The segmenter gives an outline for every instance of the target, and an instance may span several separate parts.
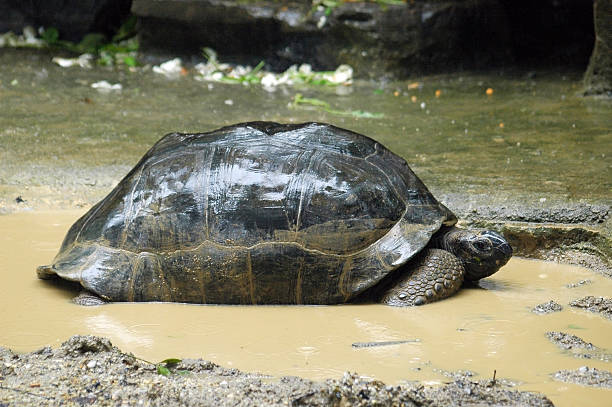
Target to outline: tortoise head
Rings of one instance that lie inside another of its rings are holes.
[[[494,231],[482,230],[476,231],[453,228],[442,237],[442,247],[453,253],[462,261],[466,274],[465,276],[466,280],[475,281],[489,276],[498,271],[502,266],[506,264],[512,255],[512,249],[504,237]]]

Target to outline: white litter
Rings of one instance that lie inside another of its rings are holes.
[[[180,75],[183,69],[182,62],[180,58],[176,58],[171,60],[170,60],[152,68],[153,72],[164,75],[169,79],[177,79]]]
[[[353,72],[353,67],[344,64],[339,66],[333,73],[329,74],[324,74],[323,78],[327,80],[333,84],[349,84],[352,82]]]
[[[37,38],[35,29],[31,26],[27,26],[23,28],[23,35],[17,35],[10,31],[2,34],[0,34],[0,47],[32,47],[39,48],[45,46],[46,44],[41,38]]]
[[[199,63],[194,68],[197,73],[194,77],[195,80],[200,81],[250,84],[259,83],[266,91],[273,92],[278,87],[284,85],[288,86],[312,83],[322,85],[351,85],[353,78],[353,68],[348,65],[341,65],[334,71],[327,71],[319,72],[313,71],[312,66],[308,64],[292,65],[285,71],[281,73],[274,73],[261,69],[263,63],[254,68],[250,66],[234,65],[219,62],[215,51],[206,47],[205,51],[208,61],[205,63]]]
[[[122,90],[122,86],[120,83],[112,84],[105,80],[104,80],[91,84],[91,87],[103,93],[108,93],[112,91],[120,91]]]
[[[93,59],[93,55],[85,53],[87,54],[83,54],[76,58],[70,58],[52,57],[52,61],[60,66],[65,68],[74,66],[78,66],[82,68],[92,68],[91,61]]]

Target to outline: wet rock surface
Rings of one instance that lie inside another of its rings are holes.
[[[586,309],[588,311],[592,312],[597,313],[609,319],[612,319],[612,299],[603,297],[587,296],[570,302],[570,305],[574,307]]]
[[[315,382],[295,377],[272,378],[257,374],[244,373],[234,369],[226,369],[208,361],[187,359],[171,366],[166,375],[158,374],[158,365],[141,360],[114,347],[108,339],[92,336],[73,336],[56,349],[48,347],[26,354],[18,354],[0,346],[0,400],[9,404],[18,403],[28,405],[86,404],[107,405],[192,405],[239,406],[282,405],[307,406],[388,406],[397,405],[412,406],[435,405],[515,405],[548,406],[554,405],[544,396],[536,393],[517,391],[489,380],[477,382],[462,377],[440,387],[426,387],[416,384],[393,386],[347,373],[339,380],[331,379],[324,382]]]
[[[462,220],[465,225],[495,230],[504,236],[509,242],[518,256],[553,261],[582,266],[598,272],[612,278],[612,239],[611,228],[612,224],[609,214],[609,206],[604,205],[601,214],[588,220],[586,213],[572,220],[558,218],[553,215],[563,210],[541,211],[542,217],[526,221],[505,220],[503,213],[511,219],[517,209],[514,205],[496,209],[497,215],[493,218],[487,218],[483,212],[464,211],[462,201],[458,200],[460,209],[454,208],[454,202],[442,199],[442,203],[447,203]],[[573,204],[569,203],[564,206],[569,213],[577,209]],[[601,219],[601,223],[593,223],[594,219]]]
[[[216,48],[222,57],[232,62],[256,64],[263,58],[272,69],[282,71],[292,64],[311,62],[316,69],[332,69],[341,64],[351,64],[359,77],[375,77],[383,75],[404,76],[413,71],[429,71],[450,66],[458,68],[494,63],[495,59],[508,59],[504,48],[497,45],[501,42],[507,42],[508,34],[507,23],[499,13],[484,14],[492,8],[502,9],[497,0],[478,0],[467,3],[459,1],[420,1],[403,4],[379,4],[375,2],[338,2],[334,5],[317,7],[310,1],[261,1],[237,2],[217,0],[160,1],[134,0],[131,11],[140,18],[141,26],[141,42],[144,50],[151,54],[174,52],[190,55],[200,55],[202,45]],[[478,41],[479,47],[470,46]]]
[[[201,46],[216,48],[224,58],[235,62],[256,64],[263,58],[274,70],[283,70],[292,64],[310,62],[318,69],[332,69],[341,64],[351,64],[359,77],[395,76],[402,77],[420,72],[435,72],[527,63],[556,60],[563,64],[586,66],[593,41],[591,8],[578,0],[527,2],[510,2],[501,0],[447,1],[420,0],[401,3],[366,1],[313,2],[309,0],[279,1],[264,0],[240,2],[217,0],[134,0],[131,11],[140,18],[143,49],[152,54],[172,52],[200,56]]]
[[[63,40],[79,41],[86,33],[98,32],[110,35],[119,28],[123,19],[129,14],[131,0],[64,0],[60,2],[56,1],[6,1],[0,2],[0,33],[11,31],[19,34],[26,25],[35,26],[54,27],[58,29]]]
[[[612,20],[609,15],[612,15],[612,0],[594,0],[594,7],[595,46],[584,78],[586,95],[599,95],[608,97],[612,97]]]
[[[575,357],[589,359],[596,359],[604,361],[612,361],[612,354],[607,351],[597,347],[591,343],[585,341],[580,337],[567,333],[555,331],[551,331],[546,333],[547,338],[561,349],[568,351]]]
[[[509,204],[502,204],[498,206],[483,205],[479,202],[470,202],[470,200],[460,201],[457,210],[462,213],[467,220],[489,219],[493,221],[540,223],[579,224],[585,224],[596,225],[604,222],[610,217],[611,209],[609,205],[588,203],[581,202],[568,205],[567,203],[563,204],[544,205],[540,202],[527,205],[519,203]]]
[[[609,202],[570,202],[537,197],[537,192],[533,191],[522,196],[516,196],[511,200],[507,198],[499,198],[453,193],[440,196],[440,200],[452,209],[465,225],[495,230],[504,235],[514,249],[516,255],[583,266],[612,278],[612,209]]]
[[[551,375],[553,379],[562,382],[580,384],[580,385],[596,387],[612,388],[612,373],[604,370],[600,370],[596,368],[590,368],[586,365],[575,370],[560,370]]]
[[[563,311],[563,307],[559,304],[551,300],[545,303],[537,305],[531,311],[537,314],[547,314],[555,312]]]

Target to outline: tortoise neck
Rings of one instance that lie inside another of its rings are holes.
[[[465,231],[455,226],[443,226],[437,234],[433,240],[433,244],[435,248],[443,249],[454,254],[456,254],[454,249],[457,247],[458,240],[464,235]]]

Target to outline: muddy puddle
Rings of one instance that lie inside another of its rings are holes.
[[[174,304],[117,304],[87,308],[70,304],[73,291],[36,279],[35,266],[51,262],[68,228],[82,212],[59,211],[22,213],[0,216],[0,322],[0,345],[19,351],[30,351],[49,344],[56,347],[73,334],[91,334],[108,337],[119,348],[153,362],[170,357],[202,357],[224,366],[276,375],[295,375],[315,379],[340,377],[344,371],[352,371],[390,383],[418,380],[434,384],[452,380],[442,371],[467,370],[475,372],[478,378],[493,377],[511,379],[520,383],[519,389],[544,392],[557,406],[602,406],[611,403],[612,391],[552,381],[549,374],[561,369],[574,369],[586,365],[610,371],[611,366],[604,361],[575,358],[560,350],[545,337],[547,331],[560,331],[575,335],[602,348],[612,349],[612,322],[598,315],[569,307],[569,301],[586,295],[607,296],[612,292],[612,281],[585,269],[544,262],[514,259],[498,273],[481,284],[483,288],[465,289],[453,298],[423,307],[402,309],[379,305],[311,306],[205,306]],[[563,311],[545,315],[531,313],[532,307],[550,300],[563,305]],[[355,347],[354,343],[403,341],[385,346]],[[571,288],[566,285],[586,279],[592,282]]]

